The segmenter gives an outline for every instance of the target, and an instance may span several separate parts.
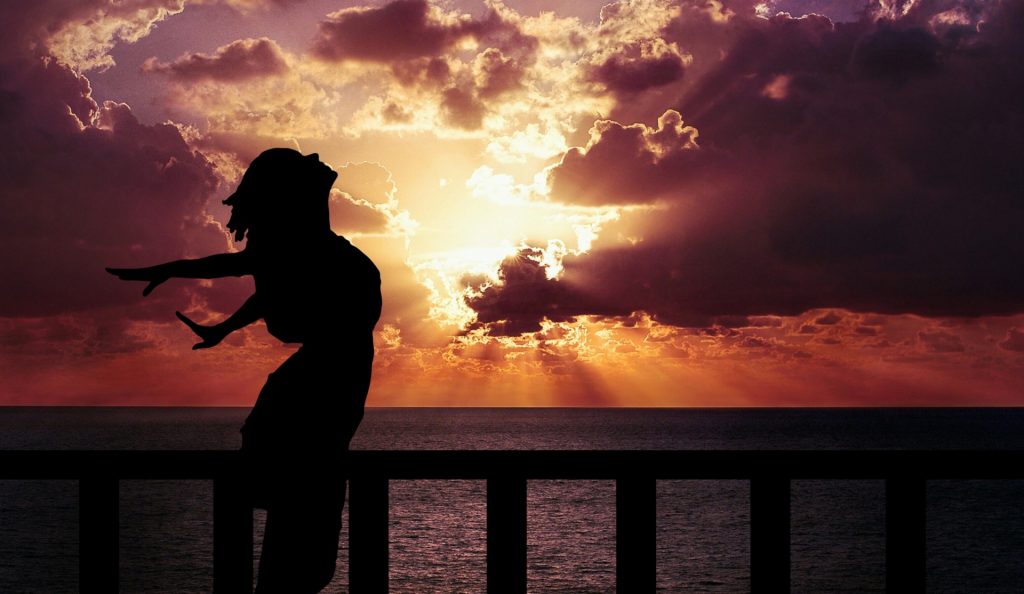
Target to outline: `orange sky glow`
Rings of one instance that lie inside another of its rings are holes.
[[[1013,57],[1024,52],[1015,32],[1024,19],[1020,1],[966,3],[667,0],[573,1],[140,0],[133,3],[43,1],[4,9],[0,70],[0,168],[4,180],[0,304],[0,405],[249,406],[266,377],[296,346],[277,343],[260,324],[241,330],[215,349],[190,351],[195,337],[173,317],[177,309],[204,323],[234,312],[252,289],[251,280],[171,281],[143,299],[141,284],[121,282],[102,271],[242,248],[223,230],[229,210],[221,204],[257,153],[277,145],[317,154],[340,174],[331,195],[331,226],[371,257],[382,272],[384,311],[375,335],[376,359],[368,406],[1014,406],[1024,404],[1024,285],[1019,275],[1022,107],[1002,91],[1024,82]]]

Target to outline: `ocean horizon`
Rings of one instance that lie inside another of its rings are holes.
[[[514,450],[603,449],[742,450],[957,449],[1024,450],[1024,409],[1012,408],[784,408],[387,408],[370,408],[351,448],[365,450],[509,449]],[[1024,515],[1024,481],[928,481],[928,592],[1020,592],[1024,584]],[[484,592],[486,526],[484,481],[392,481],[390,488],[390,591],[414,593]],[[884,592],[884,482],[880,480],[798,481],[792,481],[791,570],[793,592]],[[236,449],[247,407],[146,407],[0,407],[0,449],[170,449],[175,450]],[[212,484],[208,481],[120,481],[121,592],[210,592],[212,585]],[[658,592],[744,592],[749,590],[749,482],[741,480],[658,481]],[[614,482],[610,481],[528,481],[528,575],[530,592],[613,593],[615,586]],[[0,480],[0,592],[77,592],[77,482]],[[343,532],[336,577],[325,593],[347,591],[347,527]],[[258,545],[264,517],[257,512],[254,528]]]

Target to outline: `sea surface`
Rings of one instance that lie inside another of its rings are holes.
[[[808,449],[1024,449],[1024,409],[370,409],[351,447],[358,449]],[[1024,481],[929,481],[927,494],[928,591],[941,593],[1024,592]],[[483,481],[392,481],[390,487],[390,591],[413,594],[483,592],[485,588],[485,487]],[[870,480],[837,481],[794,481],[792,489],[792,583],[794,592],[884,592],[884,483]],[[212,484],[208,481],[122,481],[120,487],[121,592],[208,593],[212,590]],[[745,481],[659,481],[658,486],[658,592],[746,592],[749,588],[749,484]],[[237,449],[246,408],[0,408],[0,449]],[[528,486],[528,580],[531,593],[614,593],[614,484],[610,481],[529,481]],[[55,594],[78,591],[78,513],[76,481],[0,481],[0,593]],[[347,531],[343,536],[336,577],[325,592],[346,592]],[[265,517],[258,511],[254,528],[258,545]]]

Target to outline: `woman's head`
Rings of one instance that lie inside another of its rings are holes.
[[[255,229],[261,234],[293,235],[314,232],[319,228],[329,228],[329,192],[338,174],[320,160],[316,152],[306,156],[289,148],[273,148],[263,152],[252,161],[242,178],[237,190],[223,202],[233,208],[227,227],[238,242]]]

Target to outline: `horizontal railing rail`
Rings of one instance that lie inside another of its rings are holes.
[[[350,587],[353,594],[386,593],[388,588],[389,480],[460,479],[487,480],[487,593],[526,593],[526,509],[528,480],[563,479],[603,479],[616,481],[616,583],[618,593],[655,592],[656,568],[656,480],[739,479],[750,481],[751,535],[751,591],[776,593],[790,590],[790,482],[795,479],[884,479],[886,483],[886,585],[888,592],[923,592],[925,587],[925,489],[927,480],[959,479],[1024,479],[1024,451],[777,451],[505,451],[477,450],[473,451],[351,451],[345,468],[349,479]],[[0,479],[79,479],[80,488],[80,589],[84,592],[116,592],[118,588],[118,481],[144,479],[205,479],[214,481],[214,589],[217,594],[252,592],[252,512],[239,481],[240,453],[235,451],[0,451]]]

